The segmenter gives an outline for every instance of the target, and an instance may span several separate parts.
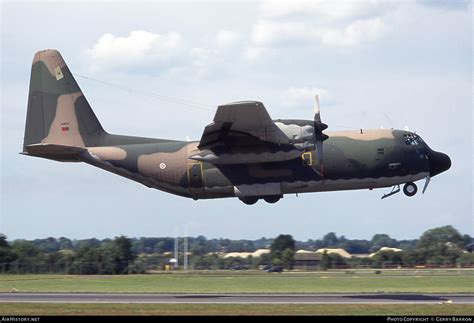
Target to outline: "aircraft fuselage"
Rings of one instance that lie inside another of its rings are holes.
[[[273,204],[286,194],[388,187],[405,183],[404,189],[405,195],[412,196],[418,191],[413,182],[426,177],[424,192],[431,177],[449,169],[451,162],[448,156],[431,150],[419,136],[411,132],[390,129],[323,132],[328,126],[321,121],[318,96],[314,99],[314,120],[272,120],[263,104],[257,101],[235,102],[218,106],[213,122],[205,127],[200,141],[190,142],[127,136],[110,134],[104,130],[59,52],[55,50],[44,50],[36,53],[32,65],[23,150],[22,154],[66,162],[84,162],[138,182],[150,187],[181,196],[196,199],[237,197],[247,204],[252,204],[261,199]],[[392,191],[387,197],[399,191]]]
[[[324,169],[322,173],[315,148],[298,152],[298,157],[285,161],[267,163],[214,165],[210,163],[193,160],[189,157],[199,152],[198,142],[172,141],[162,141],[154,143],[121,145],[104,147],[90,147],[86,149],[98,164],[103,162],[115,168],[117,172],[128,172],[131,177],[147,186],[178,195],[195,199],[203,199],[229,197],[256,197],[260,198],[298,193],[377,188],[386,187],[419,180],[430,175],[430,155],[441,154],[431,150],[417,135],[407,131],[395,130],[362,130],[352,131],[326,132],[329,137],[324,146]]]

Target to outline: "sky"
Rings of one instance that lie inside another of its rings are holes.
[[[189,235],[213,238],[252,239],[289,234],[299,240],[318,239],[329,231],[353,239],[369,239],[376,233],[386,233],[397,239],[417,238],[428,229],[451,224],[462,233],[473,234],[473,199],[472,3],[468,1],[342,1],[296,0],[285,2],[30,2],[1,1],[1,198],[0,231],[10,239],[55,237],[88,238]],[[195,201],[167,194],[82,163],[63,163],[21,155],[31,63],[35,52],[47,48],[59,49],[105,129],[112,133],[161,138],[199,140],[204,127],[211,122],[218,104],[242,100],[257,100],[263,102],[272,118],[313,119],[313,94],[320,94],[321,114],[330,131],[365,128],[407,128],[420,134],[431,148],[449,154],[453,164],[450,170],[432,179],[427,192],[410,198],[400,194],[381,200],[381,196],[391,189],[331,192],[288,195],[274,205],[260,202],[253,206],[245,205],[235,198]]]

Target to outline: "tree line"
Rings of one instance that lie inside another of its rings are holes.
[[[473,246],[472,237],[466,234],[462,235],[452,225],[427,230],[419,239],[407,240],[396,240],[385,234],[375,234],[371,240],[351,239],[330,232],[321,239],[297,241],[290,235],[282,234],[275,238],[263,238],[255,240],[209,239],[203,236],[188,237],[189,263],[191,269],[237,269],[258,268],[264,265],[283,266],[291,270],[295,253],[297,249],[314,250],[322,248],[341,248],[352,254],[366,254],[376,252],[383,247],[400,248],[400,252],[389,251],[379,252],[373,257],[355,257],[348,259],[336,254],[322,254],[321,269],[326,269],[344,266],[365,266],[380,268],[388,264],[400,266],[433,265],[472,265],[474,261],[472,252]],[[163,269],[173,255],[175,239],[171,237],[151,238],[147,237],[137,238],[117,237],[113,239],[86,239],[78,240],[62,237],[58,239],[51,237],[44,239],[8,241],[6,236],[0,234],[0,273],[56,273],[79,274],[119,274],[142,273]],[[272,252],[257,257],[237,258],[222,258],[223,254],[231,252],[251,252],[268,247]],[[180,250],[178,262],[182,263],[184,253]]]

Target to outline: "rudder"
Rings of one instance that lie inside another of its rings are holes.
[[[23,150],[27,153],[27,146],[39,144],[50,144],[79,147],[97,146],[105,132],[60,54],[57,50],[48,49],[36,53],[32,64],[27,113]]]

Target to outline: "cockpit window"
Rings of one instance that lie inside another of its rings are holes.
[[[404,141],[406,145],[419,145],[423,143],[421,137],[415,134],[404,134],[403,137],[404,137]]]

